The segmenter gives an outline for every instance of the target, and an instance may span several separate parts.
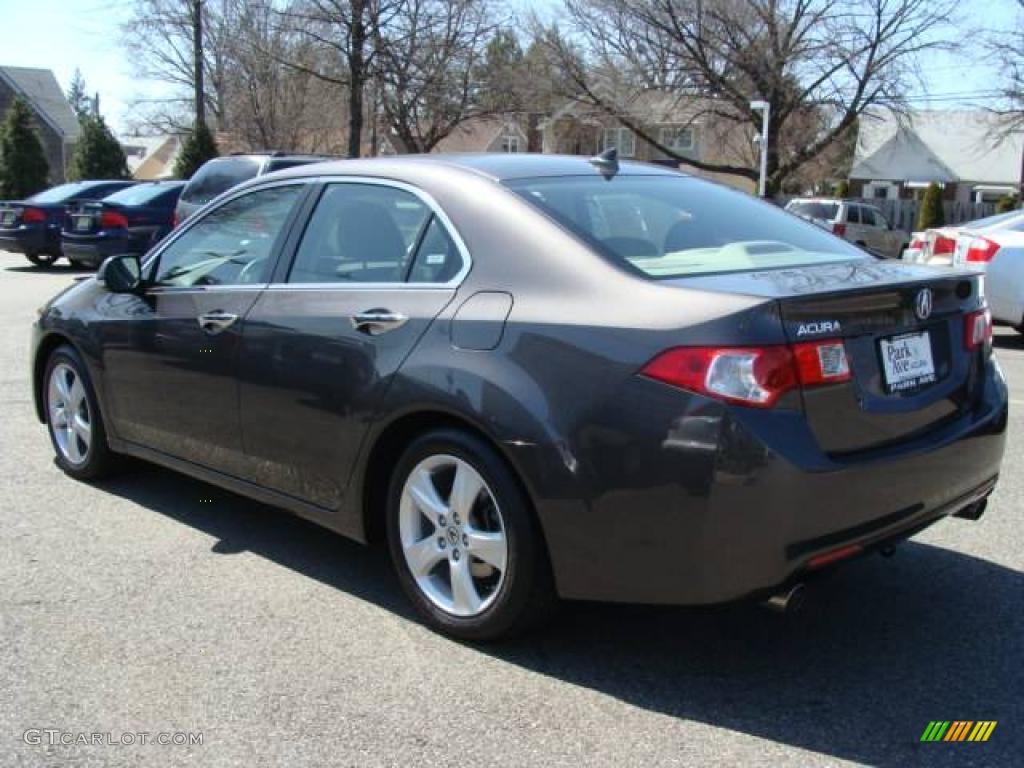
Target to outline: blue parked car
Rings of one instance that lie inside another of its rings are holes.
[[[89,200],[99,200],[117,191],[135,185],[134,181],[92,180],[62,184],[39,193],[23,201],[0,202],[0,249],[24,254],[34,265],[49,268],[61,255],[61,233],[68,205],[76,201]]]
[[[137,184],[117,192],[97,202],[82,202],[69,207],[61,238],[63,252],[75,265],[96,267],[108,256],[116,254],[144,254],[174,228],[174,209],[185,186],[185,181],[157,181]]]

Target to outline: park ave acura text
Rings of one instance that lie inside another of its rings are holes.
[[[835,236],[757,199],[666,168],[622,162],[609,153],[596,158],[520,155],[394,157],[307,165],[259,177],[220,195],[144,256],[111,256],[94,278],[82,280],[44,306],[35,327],[33,373],[38,419],[47,424],[61,469],[89,481],[111,471],[121,453],[140,457],[287,509],[360,541],[386,541],[401,584],[428,624],[456,637],[479,640],[510,636],[546,616],[558,597],[671,604],[707,604],[747,597],[778,598],[824,565],[893,543],[948,515],[978,518],[996,482],[1004,448],[1008,401],[1005,382],[991,351],[991,323],[979,275],[879,261]]]

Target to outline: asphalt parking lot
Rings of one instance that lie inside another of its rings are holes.
[[[31,410],[27,335],[36,308],[78,274],[63,267],[44,273],[12,253],[0,255],[0,752],[4,766],[138,766],[489,765],[493,766],[668,765],[1020,765],[1024,741],[1024,342],[1010,329],[997,330],[997,351],[1012,386],[1011,433],[1001,483],[982,521],[949,520],[919,535],[889,559],[873,557],[855,562],[810,585],[809,606],[800,617],[781,617],[752,606],[689,610],[574,604],[565,606],[553,625],[512,645],[473,648],[438,637],[417,624],[380,550],[369,550],[283,513],[161,469],[144,466],[96,486],[68,480],[53,464],[51,445]],[[47,744],[48,736],[24,735],[31,729],[104,735],[105,742],[140,733],[202,733],[203,744]],[[919,743],[928,722],[934,720],[998,720],[987,743]]]

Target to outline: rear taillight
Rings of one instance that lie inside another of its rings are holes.
[[[940,235],[935,238],[932,248],[932,255],[939,255],[954,254],[956,243],[955,239]]]
[[[999,248],[998,244],[984,237],[976,237],[970,243],[967,251],[966,258],[966,262],[973,262],[986,263],[992,260]]]
[[[981,347],[987,347],[992,344],[993,329],[991,315],[988,309],[971,312],[965,316],[965,332],[964,339],[965,347],[969,352]]]
[[[811,386],[848,381],[852,379],[844,343],[840,340],[829,340],[803,343],[794,345],[793,350],[800,382],[803,386]]]
[[[25,207],[22,212],[22,219],[23,223],[42,223],[46,221],[47,217],[45,211],[41,209],[32,207]]]
[[[832,229],[832,233],[840,237],[845,236],[846,230],[846,223],[837,222],[833,224]]]
[[[801,386],[810,387],[849,380],[850,374],[844,346],[841,341],[830,340],[789,346],[743,347],[681,347],[668,350],[655,358],[640,371],[642,376],[728,402],[763,408],[772,407],[787,392]]]
[[[129,222],[125,215],[116,211],[102,211],[100,218],[100,225],[102,229],[123,228],[127,228]]]

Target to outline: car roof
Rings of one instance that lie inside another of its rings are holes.
[[[599,172],[586,156],[525,153],[467,153],[439,154],[395,155],[383,157],[338,160],[294,167],[275,172],[274,178],[328,175],[400,175],[403,170],[414,171],[428,166],[438,169],[448,169],[481,175],[496,181],[524,178],[569,176],[589,176]],[[686,175],[672,167],[622,160],[617,175],[674,176]]]

